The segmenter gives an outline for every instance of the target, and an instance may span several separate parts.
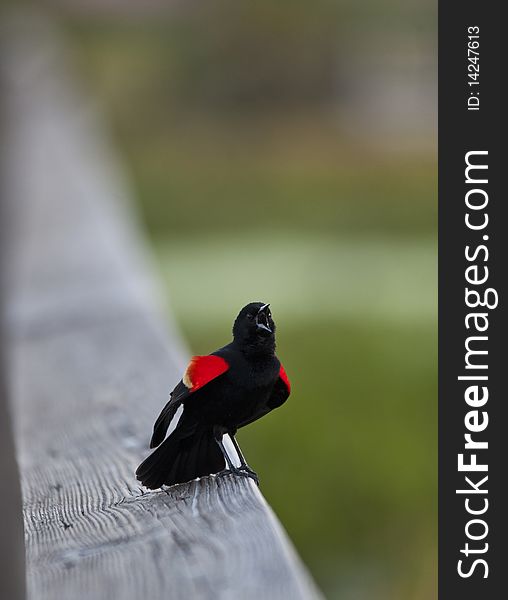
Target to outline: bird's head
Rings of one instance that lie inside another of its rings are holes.
[[[275,348],[275,324],[272,317],[270,309],[270,305],[260,302],[253,302],[242,308],[235,321],[233,327],[233,334],[235,342],[241,344],[247,349],[263,351],[273,351]]]

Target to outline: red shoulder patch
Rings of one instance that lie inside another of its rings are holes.
[[[291,385],[287,375],[284,368],[282,364],[280,366],[279,376],[282,380],[286,386],[289,394],[291,391]]]
[[[182,380],[185,386],[192,392],[194,392],[225,372],[229,369],[228,363],[221,357],[213,355],[205,356],[193,356],[183,376]]]

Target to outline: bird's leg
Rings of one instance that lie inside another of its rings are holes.
[[[219,446],[224,457],[226,461],[228,471],[235,472],[239,469],[233,464],[231,459],[225,447],[222,439],[222,435],[219,437],[215,437],[216,441]]]
[[[227,468],[217,474],[220,476],[230,474],[234,474],[240,476],[247,477],[251,477],[255,479],[258,484],[257,476],[254,472],[254,476],[248,471],[241,468],[236,467],[233,463],[224,445],[223,440],[223,433],[218,431],[217,430],[214,434],[216,441],[220,448],[226,462]]]
[[[235,437],[232,433],[229,433],[229,436],[232,442],[240,460],[240,465],[239,470],[244,472],[250,477],[255,480],[259,486],[259,479],[257,474],[247,463],[238,443]]]
[[[243,468],[248,466],[241,450],[236,439],[234,433],[230,433],[228,434],[234,446],[236,452],[237,452],[240,462],[241,463],[240,468]]]

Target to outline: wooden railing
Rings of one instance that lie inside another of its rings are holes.
[[[4,99],[3,174],[6,254],[4,278],[6,383],[22,491],[28,597],[32,600],[111,599],[302,599],[319,598],[319,593],[296,555],[286,535],[255,484],[246,478],[212,477],[150,493],[140,487],[133,474],[138,463],[145,456],[153,421],[184,368],[188,353],[172,320],[160,313],[142,241],[128,202],[128,190],[88,100],[71,85],[55,31],[38,19],[26,16],[4,28],[2,62]]]

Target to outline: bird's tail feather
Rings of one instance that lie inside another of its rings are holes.
[[[191,434],[185,433],[178,428],[146,459],[141,463],[136,472],[137,479],[146,487],[155,490],[164,484],[171,485],[188,481],[209,474],[219,472],[225,468],[225,462],[219,447],[216,442],[212,431],[208,429],[199,429]]]

